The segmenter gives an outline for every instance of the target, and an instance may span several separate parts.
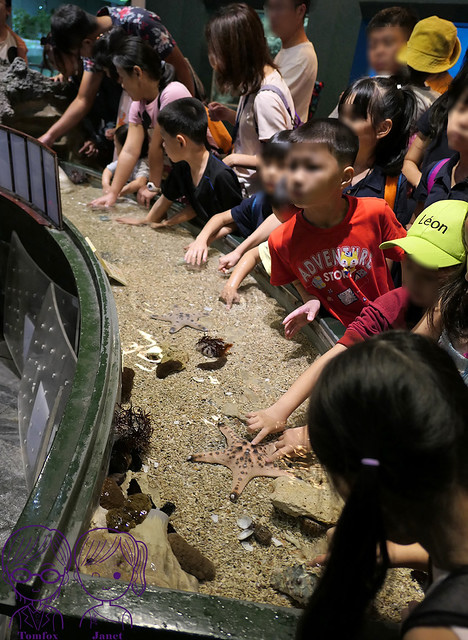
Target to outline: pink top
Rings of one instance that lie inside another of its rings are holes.
[[[160,111],[168,104],[177,99],[192,97],[186,86],[179,82],[175,81],[168,84],[158,97],[148,104],[145,100],[137,101],[133,101],[130,107],[129,114],[129,123],[138,124],[143,124],[142,119],[145,110],[151,118],[151,126],[154,127],[157,123],[157,117]]]

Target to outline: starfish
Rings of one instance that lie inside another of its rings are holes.
[[[171,334],[178,332],[182,327],[189,327],[204,332],[208,331],[208,328],[200,324],[198,321],[204,314],[196,313],[192,314],[184,312],[176,305],[170,313],[161,315],[152,314],[150,318],[172,323],[169,332]]]
[[[287,471],[279,468],[276,463],[269,462],[268,458],[275,450],[274,444],[258,445],[252,445],[250,441],[240,437],[228,426],[221,423],[219,427],[227,442],[227,447],[223,449],[190,455],[188,461],[223,465],[229,468],[233,474],[233,482],[230,497],[231,502],[236,502],[247,484],[255,477],[262,476],[266,477],[291,476]]]

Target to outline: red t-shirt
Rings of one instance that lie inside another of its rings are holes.
[[[330,228],[316,227],[305,219],[302,211],[279,227],[270,235],[269,246],[271,257],[271,283],[278,286],[299,280],[310,294],[316,296],[328,311],[346,326],[372,301],[394,288],[383,251],[378,248],[382,242],[404,237],[406,232],[384,199],[345,196],[349,202],[349,209],[342,222]],[[386,252],[386,256],[399,262],[405,254],[400,248],[394,247]]]
[[[411,330],[422,317],[424,310],[412,304],[408,290],[403,287],[400,287],[383,295],[367,306],[363,310],[348,327],[344,335],[338,342],[347,347],[389,330]]]

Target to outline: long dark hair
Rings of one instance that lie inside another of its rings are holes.
[[[255,93],[259,90],[264,77],[264,67],[268,65],[277,69],[268,48],[260,18],[254,9],[243,3],[235,3],[221,8],[218,12],[208,23],[205,30],[209,53],[216,59],[216,82],[221,92],[236,95],[243,95]]]
[[[418,530],[428,529],[448,515],[451,506],[450,493],[455,485],[468,487],[468,392],[450,356],[429,339],[409,332],[387,332],[365,342],[353,346],[328,363],[315,387],[310,400],[308,425],[312,448],[335,482],[342,482],[350,491],[332,541],[330,557],[321,581],[311,598],[299,627],[297,638],[344,638],[352,640],[358,637],[366,608],[383,583],[387,568],[386,531],[401,541],[414,541],[412,525]]]
[[[375,163],[382,168],[386,175],[398,175],[401,171],[408,146],[413,124],[416,107],[416,100],[413,91],[396,83],[395,79],[376,77],[374,78],[363,78],[355,81],[345,90],[340,99],[339,110],[346,104],[351,104],[355,115],[364,119],[370,116],[371,121],[374,126],[387,119],[392,120],[392,127],[389,133],[378,141],[375,150]]]
[[[134,67],[138,66],[154,80],[159,81],[159,89],[160,93],[170,82],[175,80],[175,71],[171,64],[162,62],[160,57],[156,50],[137,36],[129,36],[121,27],[115,27],[101,37],[97,39],[93,47],[93,56],[97,65],[102,68],[108,69],[111,77],[117,78],[116,66],[121,67],[128,73],[132,72]]]
[[[448,115],[449,112],[462,96],[464,92],[468,90],[468,51],[464,55],[463,63],[459,71],[450,84],[449,89],[435,101],[430,110],[430,132],[429,137],[433,140],[437,139],[447,127]]]

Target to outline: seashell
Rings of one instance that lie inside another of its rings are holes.
[[[214,523],[218,523],[219,520],[219,516],[215,514],[211,514],[211,518]]]
[[[271,542],[273,543],[275,547],[279,547],[283,546],[283,545],[282,541],[274,537],[273,536]]]
[[[245,540],[249,538],[253,535],[254,531],[253,529],[245,529],[238,534],[238,538],[240,541]]]
[[[253,522],[252,520],[253,519],[248,516],[243,516],[237,520],[237,524],[240,528],[245,530],[250,528]]]
[[[213,338],[208,336],[205,336],[199,340],[196,345],[196,349],[200,352],[205,356],[211,358],[219,358],[224,356],[228,354],[230,350],[233,345],[225,342],[221,339],[217,338]]]
[[[241,544],[244,549],[249,552],[252,552],[254,549],[253,545],[246,541],[241,541]]]

